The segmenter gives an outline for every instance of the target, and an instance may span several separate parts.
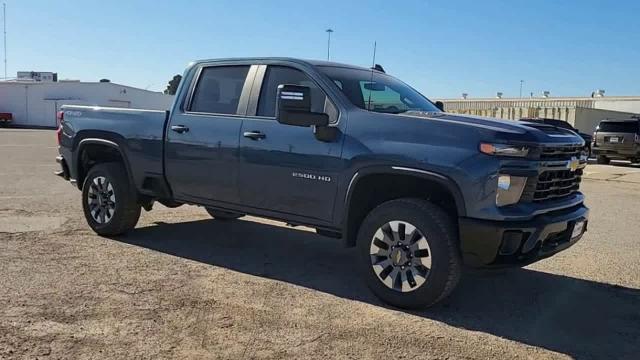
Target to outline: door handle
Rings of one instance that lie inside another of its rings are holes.
[[[187,126],[181,125],[172,125],[171,128],[172,131],[179,133],[184,133],[189,131],[189,129]]]
[[[247,131],[249,132],[244,132],[243,135],[244,137],[249,138],[253,140],[258,140],[266,138],[266,134],[263,133],[259,131]]]

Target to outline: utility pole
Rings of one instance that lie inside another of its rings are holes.
[[[7,57],[6,36],[7,35],[6,28],[6,3],[3,3],[3,18],[4,38],[4,78],[6,81],[7,77]]]
[[[522,93],[524,80],[520,80],[520,88],[519,97],[522,98]]]
[[[335,32],[330,28],[326,30],[326,31],[328,35],[327,52],[327,62],[330,58],[330,49],[331,33]]]

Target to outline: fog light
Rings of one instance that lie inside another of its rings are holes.
[[[525,186],[527,178],[507,175],[499,175],[497,181],[496,204],[498,206],[504,206],[517,203],[520,199]]]
[[[498,188],[502,190],[509,190],[511,182],[511,177],[508,175],[500,175],[498,179]]]

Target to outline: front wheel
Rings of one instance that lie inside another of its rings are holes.
[[[90,169],[83,183],[82,194],[82,203],[85,217],[90,227],[98,234],[104,236],[112,236],[124,233],[134,228],[140,216],[141,207],[137,202],[135,190],[130,182],[123,165],[119,163],[102,163],[94,166]]]
[[[457,232],[452,218],[436,205],[424,200],[408,198],[389,201],[378,206],[367,215],[360,228],[357,241],[360,271],[370,289],[384,302],[402,308],[421,308],[431,306],[442,300],[452,292],[459,280],[461,272],[461,261],[457,244]]]

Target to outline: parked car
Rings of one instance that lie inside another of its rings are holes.
[[[187,67],[170,111],[63,106],[58,133],[60,174],[82,190],[82,204],[88,225],[101,236],[115,236],[135,228],[142,208],[150,211],[155,200],[170,207],[186,204],[202,205],[217,220],[232,220],[250,214],[315,228],[319,234],[342,239],[347,246],[357,246],[356,267],[371,290],[386,303],[405,308],[426,307],[443,299],[456,287],[464,263],[479,267],[523,266],[550,256],[575,244],[587,229],[588,211],[579,188],[584,162],[578,158],[585,142],[573,132],[542,124],[529,124],[444,113],[420,93],[384,71],[328,62],[281,58],[248,58],[198,61]]]
[[[597,164],[609,164],[611,159],[622,160],[628,160],[634,162],[640,162],[640,118],[633,118],[625,120],[602,120],[597,127],[593,137],[593,151],[597,158]]]
[[[580,131],[567,122],[562,120],[545,118],[522,118],[521,121],[532,122],[537,123],[541,123],[554,126],[573,131],[581,137],[585,142],[585,154],[589,157],[591,157],[592,151],[592,135]]]
[[[12,113],[0,113],[0,127],[5,127],[9,125],[12,121],[13,120],[13,116]]]

